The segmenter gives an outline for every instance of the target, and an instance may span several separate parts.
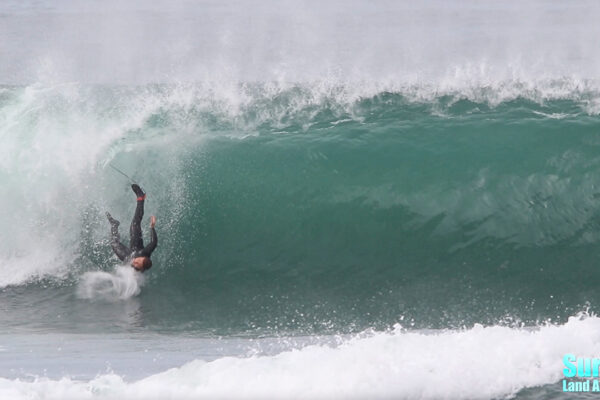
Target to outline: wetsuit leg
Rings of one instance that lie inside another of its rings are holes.
[[[118,221],[111,218],[111,246],[114,252],[121,261],[124,261],[131,253],[129,249],[120,242],[120,236],[118,231],[119,223]]]
[[[144,200],[138,200],[137,203],[135,212],[130,228],[130,247],[132,252],[140,251],[144,248],[143,241],[141,225],[142,220],[144,212]]]

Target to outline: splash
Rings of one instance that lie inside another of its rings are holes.
[[[102,271],[88,272],[84,273],[81,278],[77,288],[77,293],[78,297],[83,299],[113,301],[124,300],[138,295],[144,283],[144,276],[129,266],[117,266],[114,272],[111,273]]]

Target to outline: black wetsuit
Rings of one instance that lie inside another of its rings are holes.
[[[138,257],[150,257],[151,254],[155,249],[157,245],[157,235],[155,229],[151,227],[151,242],[144,248],[141,225],[144,212],[144,200],[137,200],[136,210],[130,227],[130,247],[128,248],[120,242],[120,236],[118,231],[119,223],[117,220],[110,218],[111,228],[111,245],[114,252],[121,261],[128,261]]]

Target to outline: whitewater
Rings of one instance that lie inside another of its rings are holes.
[[[598,358],[600,347],[599,291],[600,107],[599,5],[595,2],[493,1],[442,2],[189,1],[9,1],[0,4],[0,399],[281,399],[369,398],[436,399],[572,398],[578,394],[562,393],[564,354]],[[147,242],[149,215],[156,215],[159,241],[151,270],[141,276],[111,254],[106,210],[120,221],[124,238],[135,204],[129,181],[112,167],[124,171],[148,192],[143,230]]]
[[[65,377],[58,380],[38,378],[31,382],[0,379],[0,394],[5,398],[81,399],[89,398],[112,399],[122,398],[147,399],[243,398],[247,399],[272,398],[415,398],[432,399],[491,398],[511,396],[526,387],[547,385],[546,394],[556,394],[556,390],[549,385],[559,379],[562,354],[568,350],[592,355],[600,350],[599,318],[580,315],[572,318],[563,326],[548,325],[532,330],[476,326],[469,330],[434,332],[407,332],[399,324],[387,333],[365,332],[353,338],[329,338],[329,345],[308,345],[269,356],[263,354],[264,339],[246,349],[247,355],[243,357],[224,356],[212,361],[197,360],[133,382],[128,382],[116,373],[102,374],[84,382]],[[231,346],[225,340],[220,346]],[[195,343],[196,347],[210,345]]]

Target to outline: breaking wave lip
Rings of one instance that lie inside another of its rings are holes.
[[[422,81],[410,79],[358,80],[336,78],[304,81],[250,81],[220,80],[134,85],[86,84],[74,82],[66,83],[50,83],[41,82],[25,85],[0,85],[0,101],[11,101],[23,90],[20,101],[31,101],[39,97],[46,101],[52,95],[68,105],[76,105],[81,101],[93,101],[95,92],[102,92],[111,97],[111,103],[104,106],[103,113],[116,102],[124,106],[130,99],[138,110],[158,108],[201,109],[207,111],[222,112],[234,117],[249,107],[265,109],[282,104],[291,109],[301,109],[308,106],[325,105],[332,107],[352,104],[387,94],[401,95],[408,103],[424,103],[439,102],[441,98],[448,103],[464,99],[483,104],[494,106],[517,99],[525,99],[541,104],[553,100],[571,100],[595,108],[600,100],[600,79],[568,77],[540,78],[526,79],[517,77],[510,79],[486,77],[477,78],[454,76],[452,78]],[[31,104],[39,108],[40,104]]]
[[[142,399],[175,398],[179,399],[218,398],[266,399],[277,398],[376,398],[465,399],[510,398],[523,389],[557,383],[562,375],[562,360],[566,352],[579,355],[597,354],[600,350],[600,318],[582,311],[562,325],[544,324],[533,327],[484,326],[477,324],[470,329],[431,331],[408,331],[397,325],[389,332],[366,331],[352,338],[337,341],[338,345],[311,345],[269,356],[224,357],[210,362],[196,360],[134,382],[128,382],[116,374],[103,374],[90,381],[77,381],[67,377],[57,380],[38,378],[33,381],[0,379],[0,397],[18,399],[27,398],[66,399],[94,398],[101,399]]]

